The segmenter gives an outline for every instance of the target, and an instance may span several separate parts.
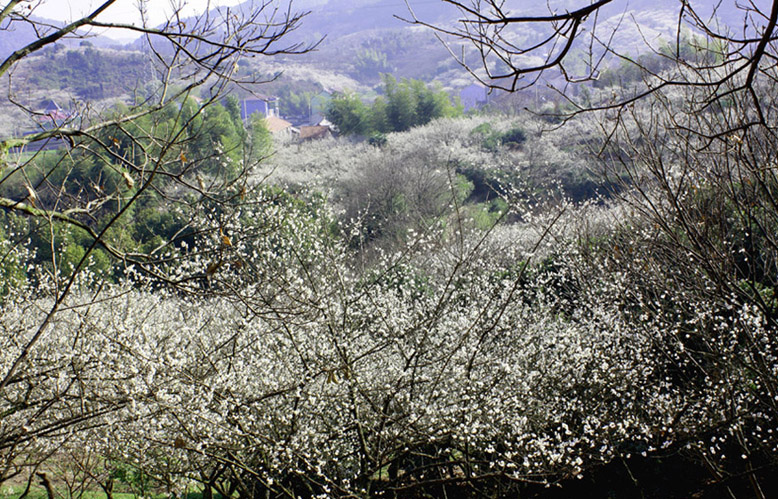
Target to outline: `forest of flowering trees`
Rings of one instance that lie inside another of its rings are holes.
[[[260,83],[240,80],[236,67],[245,57],[299,54],[313,48],[285,41],[303,17],[259,1],[249,15],[172,20],[161,27],[122,27],[143,33],[159,78],[138,89],[136,103],[83,111],[77,120],[2,141],[0,169],[0,497],[164,496],[280,497],[774,497],[778,467],[778,197],[774,41],[777,12],[743,6],[748,39],[703,31],[692,44],[718,37],[699,58],[676,58],[663,47],[664,63],[621,86],[601,84],[588,88],[587,105],[570,100],[554,105],[556,115],[498,112],[463,117],[444,92],[419,82],[384,77],[385,95],[369,107],[351,93],[334,98],[330,108],[344,136],[319,142],[274,145],[259,120],[244,125],[230,86]],[[488,1],[462,11],[485,22],[465,23],[470,42],[490,43],[516,78],[527,68],[500,44],[515,18],[501,18],[496,39],[484,17]],[[8,74],[19,61],[83,26],[100,26],[99,13],[115,2],[108,1],[66,29],[45,28],[38,41],[0,62],[0,74]],[[9,1],[0,13],[3,22],[35,22],[22,1]],[[605,0],[543,22],[583,23]],[[32,148],[55,140],[58,148]]]

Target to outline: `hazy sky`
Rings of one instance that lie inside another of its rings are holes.
[[[100,0],[43,0],[41,4],[35,11],[36,15],[47,18],[64,21],[76,19],[104,3]],[[174,9],[171,5],[176,6],[183,4],[188,15],[201,12],[209,5],[208,0],[144,0],[145,7],[151,24],[157,24],[163,21]],[[140,18],[138,4],[139,0],[119,0],[97,19],[109,22],[118,22],[122,23],[139,22]],[[243,0],[210,0],[210,6],[231,5],[239,3]],[[127,36],[127,33],[105,33],[109,36],[116,37]]]

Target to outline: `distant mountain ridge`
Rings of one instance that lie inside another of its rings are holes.
[[[420,20],[440,26],[453,26],[463,16],[458,10],[442,0],[385,0],[292,0],[293,11],[307,13],[298,29],[291,32],[281,44],[322,42],[314,52],[297,56],[250,60],[240,66],[246,71],[272,77],[280,72],[289,74],[270,91],[280,92],[291,81],[298,89],[313,92],[323,89],[342,88],[324,82],[320,75],[344,76],[343,81],[356,83],[362,89],[379,85],[381,72],[428,81],[435,79],[450,89],[462,88],[472,83],[472,77],[457,65],[445,47],[429,29],[404,22],[397,18],[412,18],[408,5]],[[599,35],[605,40],[609,29],[618,29],[611,42],[620,53],[634,56],[647,51],[646,41],[657,49],[661,44],[673,41],[680,7],[680,0],[617,0],[602,9],[598,15]],[[505,11],[514,15],[542,15],[550,9],[560,13],[588,4],[590,0],[551,0],[537,3],[524,0],[505,0]],[[38,38],[30,23],[6,20],[0,28],[0,57],[4,57]],[[737,8],[736,0],[689,0],[702,17],[711,15],[715,6],[723,23],[735,28],[743,26],[743,11]],[[125,45],[108,38],[96,36],[85,39],[92,45],[134,51],[142,50],[145,42],[142,38]],[[526,41],[542,39],[543,26],[527,24],[513,30]],[[216,7],[216,11],[248,15],[259,0],[249,1],[229,7]],[[111,95],[110,89],[94,90],[88,85],[80,85],[79,89],[67,88],[75,95]],[[84,39],[74,38],[57,43],[66,46],[78,46]],[[126,61],[127,66],[137,66],[137,54],[127,53]],[[61,22],[35,18],[37,22],[62,27]],[[575,71],[576,64],[585,70],[585,63],[570,60],[570,68]],[[767,0],[753,0],[758,6],[767,8]],[[469,61],[477,65],[477,54],[469,54]],[[454,41],[453,49],[459,51],[463,46]],[[118,60],[125,56],[119,53],[109,56]],[[64,68],[52,68],[52,74]],[[40,68],[41,75],[48,74]]]
[[[325,36],[329,39],[338,39],[361,32],[390,29],[406,29],[410,26],[397,18],[411,19],[412,15],[408,8],[409,4],[416,17],[428,23],[449,24],[462,17],[457,9],[441,0],[409,0],[407,6],[404,0],[291,0],[292,11],[309,12],[299,29],[289,35],[291,40],[314,42]],[[602,8],[600,15],[601,19],[623,16],[628,20],[632,14],[648,11],[662,11],[676,21],[680,4],[678,0],[618,0]],[[0,27],[0,57],[6,57],[15,50],[35,40],[37,36],[31,24],[17,20],[6,20]],[[709,18],[715,9],[720,21],[734,29],[743,27],[743,13],[735,0],[716,2],[709,0],[690,0],[690,5],[698,11],[703,18]],[[504,7],[507,13],[527,15],[547,13],[548,9],[559,12],[580,8],[587,3],[580,0],[553,0],[537,3],[524,0],[507,0]],[[89,41],[97,47],[119,48],[123,46],[121,42],[102,36],[90,36]],[[247,12],[256,5],[256,1],[249,0],[230,7],[216,7],[213,11]],[[53,26],[64,26],[63,22],[50,20],[43,17],[32,17],[36,22]],[[758,7],[769,8],[769,0],[753,0]],[[81,40],[70,39],[60,43],[74,45]],[[138,49],[139,40],[128,47]]]
[[[40,33],[36,32],[35,28],[28,22],[16,19],[6,19],[0,26],[0,58],[6,58],[15,51],[33,42],[39,38]],[[120,49],[125,45],[108,37],[90,34],[85,38],[66,38],[58,42],[66,46],[77,46],[83,41],[87,41],[97,47]],[[40,26],[52,26],[42,31],[43,35],[52,31],[57,27],[64,27],[66,23],[41,17],[32,16],[32,20]]]

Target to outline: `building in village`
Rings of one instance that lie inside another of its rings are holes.
[[[290,122],[279,117],[271,115],[266,117],[264,121],[265,126],[270,133],[275,137],[290,138],[296,135],[296,130]]]
[[[52,99],[46,99],[40,103],[41,110],[36,113],[36,118],[39,124],[45,128],[62,126],[63,124],[71,122],[78,117],[78,113],[73,111],[63,109],[57,102]]]
[[[333,125],[324,118],[323,113],[331,94],[323,92],[312,98],[311,108],[312,114],[304,121],[305,125],[295,126],[291,122],[279,116],[279,98],[263,96],[240,100],[240,107],[241,117],[244,123],[248,123],[253,115],[257,114],[264,118],[264,123],[269,132],[276,137],[286,139],[296,139],[300,141],[314,140],[333,137]]]
[[[298,139],[301,141],[315,140],[328,138],[333,136],[331,127],[326,125],[315,125],[311,126],[302,126],[298,127]]]
[[[279,116],[279,99],[276,97],[258,96],[251,98],[242,100],[240,106],[241,118],[244,122],[248,122],[250,118],[253,114],[258,113],[264,117]]]

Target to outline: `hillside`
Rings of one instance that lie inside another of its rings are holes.
[[[380,87],[380,74],[390,73],[396,76],[438,82],[454,94],[474,80],[452,57],[450,51],[463,55],[477,70],[480,60],[472,48],[456,40],[447,40],[448,48],[427,28],[401,21],[398,17],[412,18],[404,1],[299,0],[292,4],[297,11],[307,13],[298,29],[290,33],[289,43],[320,43],[313,52],[297,56],[251,59],[241,63],[241,76],[256,75],[272,82],[260,88],[235,89],[241,97],[255,91],[264,94],[286,96],[294,93],[353,90],[369,96]],[[28,101],[59,95],[61,99],[91,102],[119,97],[134,89],[140,80],[147,79],[154,71],[139,54],[145,48],[141,39],[120,48],[108,38],[91,37],[86,40],[70,38],[49,48],[38,57],[31,58],[16,70],[14,88],[25,88]],[[675,0],[633,0],[611,4],[603,9],[598,20],[597,36],[608,40],[613,31],[618,28],[611,44],[622,54],[636,56],[656,49],[674,38],[678,20],[678,6]],[[412,0],[409,4],[417,18],[427,23],[453,28],[462,15],[456,9],[440,1]],[[0,56],[5,56],[34,39],[35,33],[30,25],[17,20],[7,22],[0,32]],[[587,49],[581,43],[573,47],[567,68],[573,76],[587,74]],[[547,7],[512,1],[506,3],[506,12],[512,15],[537,15],[547,11]],[[527,24],[511,35],[517,43],[540,38],[545,34],[541,26]],[[721,4],[717,12],[728,25],[742,24],[742,12],[731,3]],[[560,0],[549,3],[549,8],[559,11],[580,6],[577,0]],[[19,125],[8,106],[4,106],[6,119],[0,129],[7,134],[11,121],[16,129]],[[253,2],[249,1],[230,8],[232,14],[248,14]],[[693,3],[705,15],[712,15],[712,6],[707,2],[698,1]],[[604,61],[604,67],[619,68],[619,61],[613,57]],[[549,82],[559,77],[555,72],[544,75]],[[54,26],[57,22],[40,19],[42,23]],[[594,44],[595,53],[603,51]]]
[[[439,81],[448,88],[457,89],[469,85],[473,78],[452,59],[451,52],[465,56],[465,60],[476,66],[479,58],[473,47],[456,39],[443,37],[443,43],[427,28],[401,21],[397,18],[412,19],[414,14],[420,21],[449,29],[455,28],[464,15],[449,4],[440,1],[414,0],[409,2],[413,15],[403,1],[380,2],[373,0],[352,1],[340,0],[305,0],[293,4],[299,11],[308,12],[300,28],[293,33],[293,40],[305,43],[321,42],[316,51],[293,59],[296,63],[347,75],[365,85],[373,86],[379,83],[379,73],[390,72],[397,76]],[[650,52],[674,40],[678,24],[678,2],[674,0],[633,0],[614,2],[600,12],[595,33],[599,40],[608,40],[617,28],[612,45],[620,54],[634,56]],[[542,15],[551,11],[563,11],[581,7],[581,2],[576,0],[558,0],[545,6],[516,1],[505,2],[505,12],[509,15]],[[715,13],[723,24],[735,27],[743,25],[743,12],[730,2],[717,6]],[[536,40],[548,35],[543,25],[525,24],[508,36],[511,41]],[[574,72],[586,73],[588,44],[582,39],[573,48],[569,65]],[[691,3],[705,18],[714,15],[714,7],[710,2],[696,1]],[[604,67],[618,66],[618,57],[606,56]],[[252,2],[247,2],[231,9],[243,12]],[[598,42],[593,47],[596,56],[604,51]],[[693,32],[685,25],[684,32]],[[549,74],[547,78],[553,79],[556,75]]]
[[[38,112],[54,105],[61,107],[63,113],[70,114],[86,108],[98,111],[119,101],[132,100],[132,96],[144,91],[145,85],[155,79],[154,69],[143,55],[137,52],[92,47],[88,45],[70,48],[57,44],[43,50],[37,55],[26,58],[16,66],[13,76],[0,84],[3,95],[11,95],[16,103]],[[32,120],[6,97],[0,101],[0,111],[3,117],[0,121],[0,136],[30,132],[41,125],[38,121]]]
[[[0,26],[0,58],[8,57],[11,53],[45,35],[57,27],[63,26],[63,22],[37,17],[32,18],[40,30],[41,26],[50,27],[37,32],[30,23],[20,19],[6,19]],[[82,36],[70,38],[66,38],[57,44],[69,47],[77,47],[86,38],[93,46],[106,48],[121,49],[123,45],[109,38],[85,32],[80,32]]]

